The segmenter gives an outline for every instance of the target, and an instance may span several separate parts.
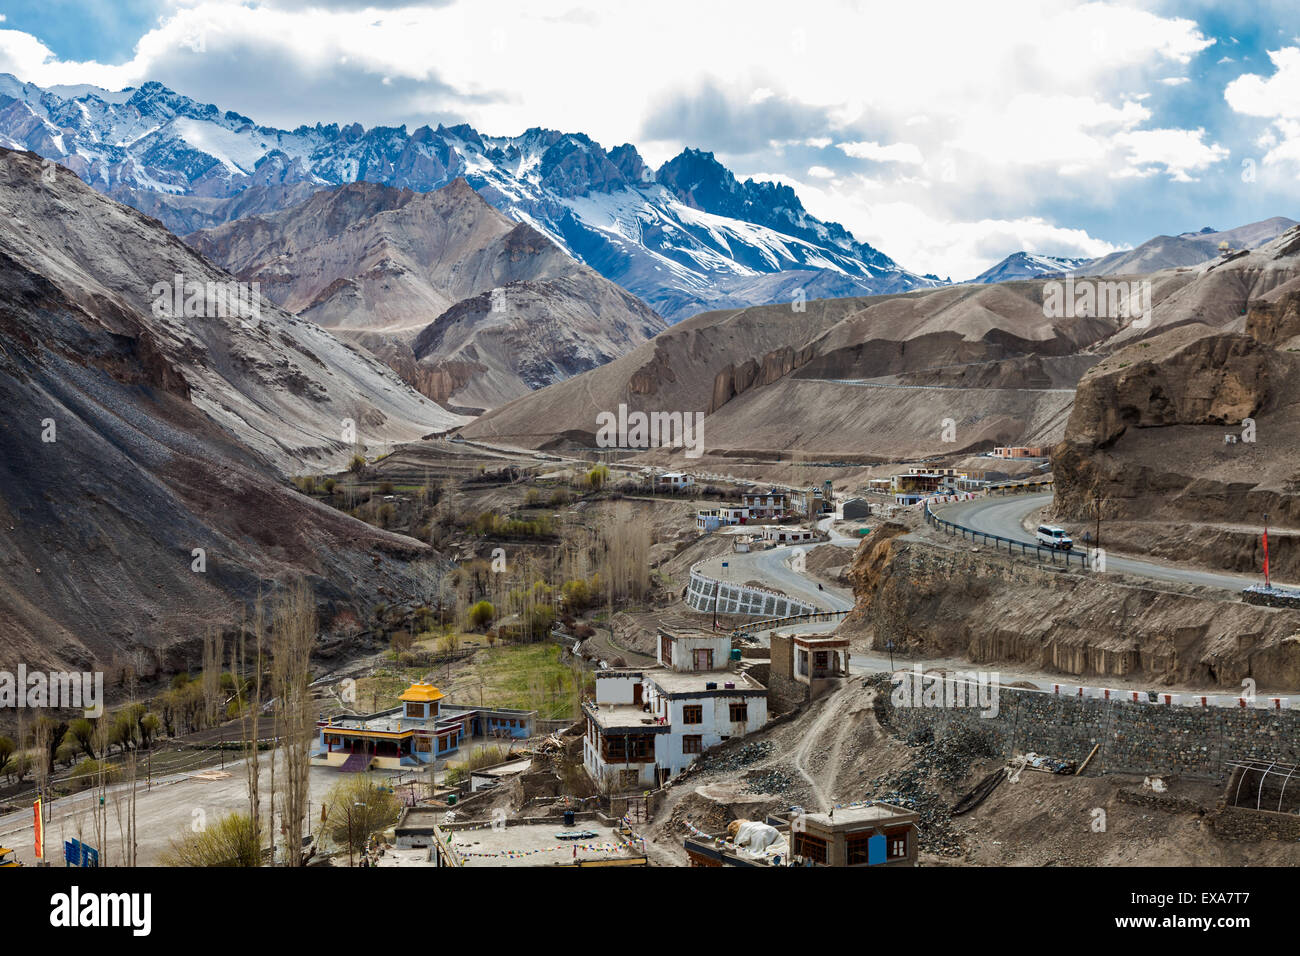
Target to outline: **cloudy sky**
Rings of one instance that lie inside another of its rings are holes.
[[[515,134],[532,125],[586,133],[607,147],[631,141],[655,167],[687,145],[713,152],[739,176],[789,182],[814,215],[841,223],[909,268],[964,280],[1017,249],[1060,255],[1098,255],[1164,233],[1230,227],[1276,215],[1300,216],[1300,7],[1292,0],[1238,4],[1215,2],[872,2],[657,0],[651,3],[549,0],[256,0],[183,3],[170,0],[5,0],[0,28],[0,70],[41,85],[89,83],[117,90],[151,80],[273,126],[355,121],[370,125],[468,122],[487,134]]]

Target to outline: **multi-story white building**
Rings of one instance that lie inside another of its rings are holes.
[[[658,786],[690,765],[704,750],[731,738],[754,732],[767,723],[767,689],[743,672],[727,668],[731,648],[729,635],[700,630],[659,628],[658,668],[605,670],[596,672],[596,700],[583,703],[588,728],[584,744],[584,764],[593,779],[619,790]]]
[[[751,519],[774,519],[779,520],[785,518],[791,511],[790,497],[788,492],[773,488],[766,492],[743,492],[741,496],[741,504],[746,508]]]

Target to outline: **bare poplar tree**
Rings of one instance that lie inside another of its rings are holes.
[[[48,717],[42,716],[35,721],[33,728],[33,745],[37,752],[33,769],[33,773],[37,794],[42,800],[42,811],[44,811],[44,800],[48,786],[50,773],[50,753],[51,737],[55,727],[54,723]]]
[[[305,583],[300,581],[290,587],[280,599],[272,623],[272,677],[281,750],[287,779],[282,818],[285,833],[288,866],[302,866],[302,840],[307,812],[311,744],[315,728],[315,714],[310,686],[309,663],[317,632],[317,619],[313,594]]]
[[[203,658],[202,687],[207,725],[212,726],[219,722],[220,718],[219,708],[221,703],[221,676],[224,648],[221,633],[211,632],[205,636],[203,644]]]
[[[243,752],[249,808],[249,818],[254,831],[253,835],[254,843],[260,846],[261,802],[259,745],[263,674],[264,607],[260,599],[255,603],[251,628],[241,629],[237,644],[231,646],[231,670],[235,680],[236,705],[240,718],[241,748]],[[251,629],[255,653],[250,672],[246,632]]]
[[[100,851],[100,866],[108,866],[110,862],[107,843],[108,831],[107,805],[108,773],[109,766],[107,755],[111,732],[110,722],[102,716],[96,723],[94,735],[94,749],[100,756],[96,763],[92,784],[93,801],[92,810],[96,846]]]

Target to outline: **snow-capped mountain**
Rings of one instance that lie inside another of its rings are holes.
[[[34,152],[68,167],[93,187],[155,216],[179,234],[301,202],[307,189],[364,180],[429,192],[461,176],[508,217],[531,224],[578,259],[640,297],[672,321],[705,309],[777,301],[813,287],[853,296],[943,285],[937,277],[912,274],[838,225],[811,217],[790,187],[770,182],[740,181],[709,153],[689,149],[653,171],[630,143],[606,150],[585,135],[534,128],[514,137],[486,137],[467,125],[428,127],[303,126],[291,131],[258,126],[251,118],[198,103],[155,82],[114,93],[89,86],[41,88],[0,73],[0,145]]]
[[[1071,272],[1092,261],[1089,257],[1078,258],[1050,256],[1021,251],[1012,254],[970,281],[976,284],[986,284],[1018,279],[1024,279],[1047,275],[1058,275]]]

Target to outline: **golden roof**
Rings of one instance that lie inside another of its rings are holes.
[[[442,699],[446,696],[436,686],[421,682],[415,682],[398,699],[404,702],[421,702],[430,703]]]

